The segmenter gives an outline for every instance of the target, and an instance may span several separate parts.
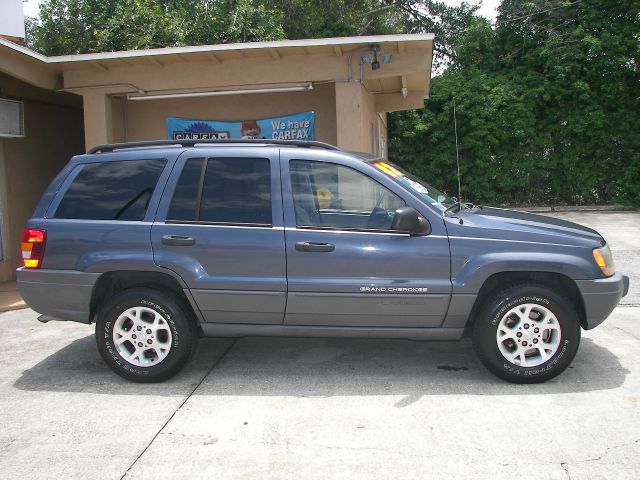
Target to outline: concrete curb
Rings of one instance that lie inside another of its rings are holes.
[[[15,281],[0,283],[0,313],[27,308],[27,306],[20,295]]]
[[[9,305],[4,305],[0,306],[0,313],[4,313],[5,312],[19,310],[28,308],[27,307],[27,305],[23,302],[21,302],[21,303]]]
[[[533,212],[537,213],[540,212],[615,212],[636,211],[634,208],[622,205],[576,205],[574,206],[550,206],[506,207],[515,210]]]

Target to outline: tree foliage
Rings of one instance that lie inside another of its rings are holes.
[[[465,2],[453,7],[436,0],[44,0],[38,19],[28,21],[28,46],[49,55],[250,41],[378,34],[432,32],[436,34],[433,87],[424,109],[389,114],[390,155],[402,165],[455,193],[457,189],[453,121],[453,99],[456,103],[464,197],[486,203],[582,203],[618,201],[640,204],[640,80],[638,60],[640,11],[639,0],[502,0],[495,26],[476,15],[477,5]]]
[[[422,111],[393,113],[390,119],[390,153],[401,163],[455,192],[455,148],[453,127],[452,102],[456,100],[464,197],[487,203],[594,203],[614,201],[640,203],[640,81],[638,66],[639,39],[638,35],[639,3],[632,0],[609,2],[605,0],[579,1],[503,0],[495,28],[482,21],[472,22],[453,52],[451,64],[442,76],[434,78],[431,95]]]
[[[319,38],[397,33],[403,31],[404,26],[403,21],[405,16],[393,5],[388,5],[380,0],[266,0],[266,5],[270,8],[282,12],[282,25],[288,39]]]
[[[285,38],[281,23],[282,16],[280,11],[268,8],[264,3],[247,0],[48,0],[40,5],[39,19],[28,24],[27,40],[30,47],[46,55],[54,55],[152,48],[183,45],[194,45],[281,39]]]
[[[441,72],[446,66],[455,61],[457,55],[456,49],[462,42],[470,26],[479,20],[475,14],[479,5],[463,2],[456,6],[452,6],[442,1],[424,0],[386,0],[384,2],[402,15],[402,30],[406,33],[433,33],[437,39],[434,45],[434,72]]]
[[[46,0],[41,4],[39,18],[28,21],[28,41],[31,48],[49,55],[149,48],[180,45],[192,45],[270,40],[419,32],[435,32],[439,37],[438,49],[446,62],[453,49],[453,42],[457,34],[473,16],[474,6],[448,7],[442,2],[422,0],[418,2],[402,0],[129,0]]]

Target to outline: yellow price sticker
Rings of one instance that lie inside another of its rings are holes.
[[[397,178],[403,176],[402,172],[396,169],[392,166],[385,162],[375,162],[374,165],[377,168],[393,178]]]

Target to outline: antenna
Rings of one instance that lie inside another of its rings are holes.
[[[461,181],[460,170],[459,153],[458,142],[457,125],[456,112],[455,97],[453,97],[453,105],[454,127],[455,138],[456,154],[457,171],[458,185],[458,192],[459,196],[458,196],[460,216],[460,224],[464,223],[463,222],[462,217],[463,206],[462,202],[461,189]]]

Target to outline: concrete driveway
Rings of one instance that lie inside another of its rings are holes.
[[[130,384],[109,371],[96,351],[92,327],[67,323],[39,324],[30,309],[0,314],[0,478],[52,478],[115,479],[122,478],[321,479],[422,478],[640,479],[640,213],[563,214],[559,215],[599,229],[611,243],[620,270],[632,275],[632,290],[624,302],[600,328],[585,333],[576,359],[564,374],[545,384],[529,386],[509,385],[490,375],[475,359],[469,340],[451,343],[373,340],[261,338],[204,339],[194,361],[181,375],[161,385]]]

